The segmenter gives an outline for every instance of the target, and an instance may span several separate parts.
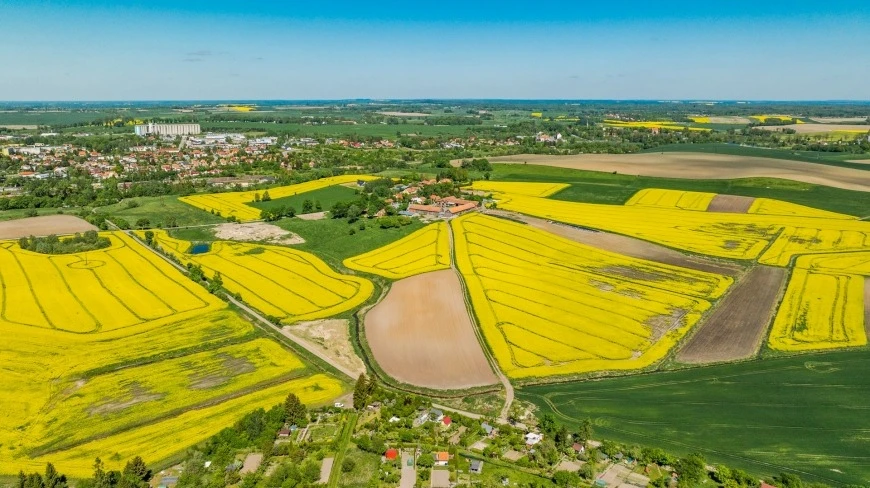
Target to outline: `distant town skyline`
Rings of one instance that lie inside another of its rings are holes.
[[[724,6],[677,1],[666,4],[627,1],[616,4],[571,2],[530,3],[445,1],[429,4],[398,2],[242,2],[210,1],[169,2],[164,0],[33,2],[0,0],[4,20],[0,41],[0,100],[139,100],[448,99],[834,100],[870,100],[870,2],[862,1],[734,1]]]

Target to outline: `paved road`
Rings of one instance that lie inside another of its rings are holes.
[[[447,222],[449,241],[449,246],[451,254],[451,267],[458,277],[462,286],[467,310],[470,317],[475,325],[474,329],[481,347],[489,361],[492,368],[505,389],[506,395],[505,403],[500,413],[499,420],[500,423],[506,423],[508,418],[510,408],[515,396],[514,389],[511,383],[501,370],[495,358],[490,355],[481,331],[480,326],[474,313],[468,297],[467,287],[463,276],[456,267],[454,239],[453,231],[451,223]],[[473,417],[471,413],[449,408],[449,409],[468,416],[472,418],[480,418],[478,417]]]
[[[414,488],[417,480],[414,458],[411,452],[403,450],[401,457],[401,478],[399,486],[401,488]]]
[[[323,353],[310,343],[304,339],[272,323],[260,314],[242,302],[229,295],[224,295],[228,300],[235,305],[246,312],[258,322],[260,326],[268,327],[283,335],[313,355],[319,358],[350,378],[355,381],[359,376],[360,372],[351,370],[345,367]],[[184,273],[188,270],[181,266],[149,246],[142,245]],[[131,231],[126,231],[130,236],[138,241],[138,237]]]

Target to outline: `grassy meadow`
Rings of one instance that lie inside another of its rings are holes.
[[[288,207],[293,207],[297,213],[303,213],[303,205],[306,200],[310,200],[313,203],[320,202],[323,211],[327,211],[336,203],[356,200],[357,190],[340,185],[336,185],[309,192],[301,193],[297,195],[274,199],[264,202],[260,202],[250,203],[250,205],[261,210],[274,209],[281,206]]]
[[[853,351],[796,356],[591,381],[527,387],[518,391],[518,398],[535,403],[543,413],[554,412],[558,421],[574,426],[587,417],[593,420],[596,437],[663,448],[678,454],[701,452],[709,461],[742,468],[759,475],[771,475],[790,470],[804,479],[829,483],[867,485],[870,480],[870,418],[866,414],[866,392],[870,390],[870,357],[865,349]]]

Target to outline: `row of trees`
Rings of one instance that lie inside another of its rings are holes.
[[[111,245],[111,241],[106,237],[100,236],[97,231],[87,231],[83,233],[77,233],[72,237],[61,239],[56,235],[51,235],[44,237],[35,237],[33,236],[20,238],[18,242],[20,247],[25,250],[45,254],[72,254],[106,248]]]

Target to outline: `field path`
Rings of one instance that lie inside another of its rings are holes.
[[[452,271],[458,276],[462,289],[466,307],[469,315],[474,324],[474,330],[479,343],[493,370],[505,389],[506,394],[505,403],[500,413],[498,421],[505,424],[508,420],[508,415],[515,396],[514,388],[506,376],[501,370],[497,362],[490,353],[487,345],[483,337],[467,292],[467,288],[464,278],[457,268],[455,256],[454,237],[452,225],[448,222],[447,226],[448,230],[449,246],[451,257],[450,263]]]
[[[532,154],[492,157],[489,162],[540,165],[603,172],[616,172],[621,174],[688,179],[726,179],[756,177],[778,178],[859,191],[870,191],[870,171],[813,163],[752,156],[740,156],[709,153],[658,152],[620,155],[612,154],[585,154],[565,156],[537,155]]]
[[[359,372],[350,370],[343,365],[321,352],[313,345],[306,340],[291,332],[285,330],[269,321],[264,317],[247,305],[226,294],[224,296],[232,303],[254,318],[257,325],[270,329],[289,339],[310,353],[323,361],[352,380],[354,380],[359,377]],[[169,263],[187,276],[188,271],[183,267],[168,258],[159,252],[141,242],[135,234],[131,231],[125,231],[129,236],[139,242],[146,248]]]

